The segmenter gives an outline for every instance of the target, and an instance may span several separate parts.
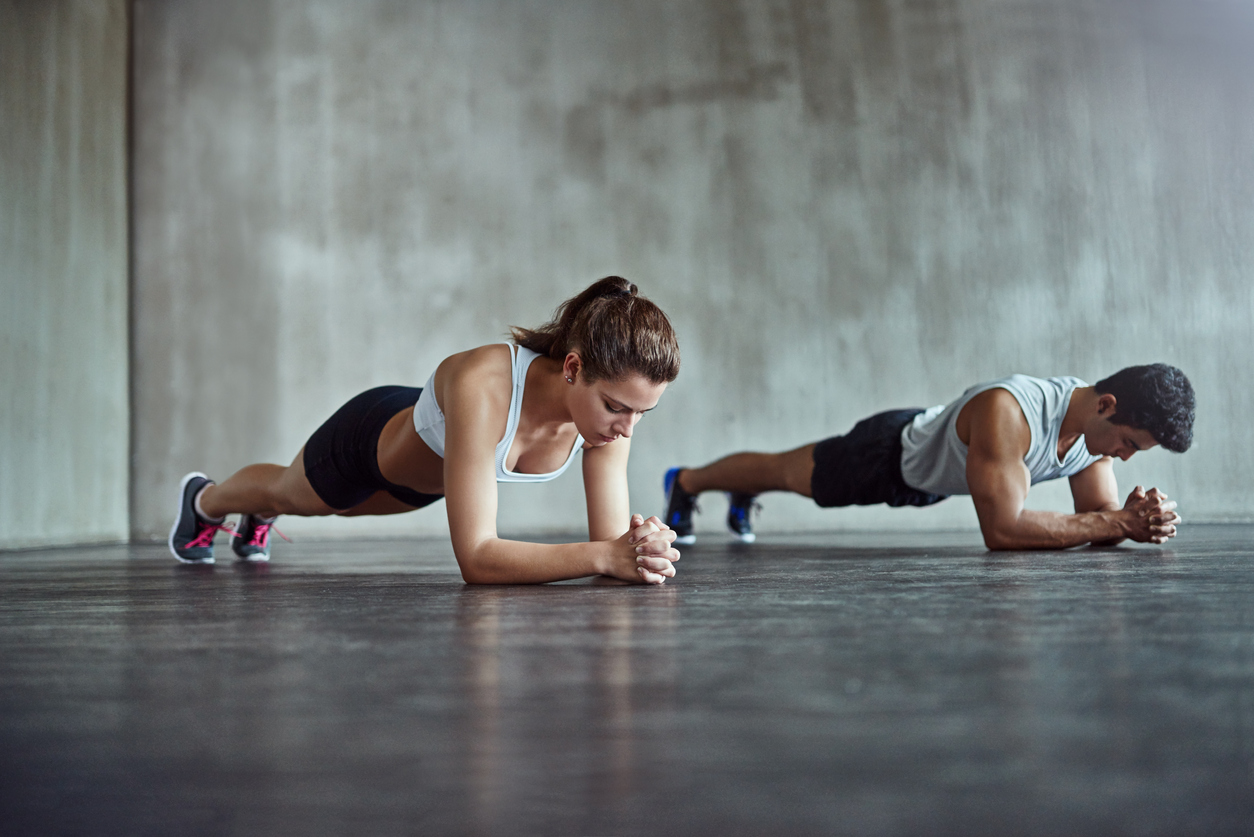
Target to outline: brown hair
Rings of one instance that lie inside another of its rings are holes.
[[[637,287],[622,277],[609,276],[594,283],[580,294],[561,303],[551,321],[535,329],[512,327],[511,331],[516,344],[561,362],[570,351],[577,352],[583,362],[583,372],[588,380],[620,380],[632,373],[639,373],[654,384],[669,383],[677,377],[680,365],[678,341],[669,320],[657,305],[638,293]]]

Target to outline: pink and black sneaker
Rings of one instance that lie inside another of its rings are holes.
[[[240,516],[239,522],[230,539],[231,548],[241,561],[258,562],[268,561],[270,557],[270,544],[269,537],[272,531],[287,539],[273,524],[277,518],[262,518],[248,513]]]
[[[169,548],[173,556],[182,563],[209,564],[214,563],[213,539],[218,531],[234,532],[223,524],[225,519],[207,520],[196,513],[194,502],[198,493],[212,482],[204,473],[192,472],[183,477],[180,486],[178,511],[168,539]]]

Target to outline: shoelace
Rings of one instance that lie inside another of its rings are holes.
[[[212,524],[202,523],[198,521],[197,525],[200,527],[195,538],[188,542],[187,548],[200,547],[207,547],[211,545],[216,532],[221,531],[226,532],[232,536],[236,534],[234,528],[229,525]]]
[[[249,544],[251,546],[255,546],[265,548],[268,542],[269,531],[273,529],[284,541],[293,542],[272,523],[263,523],[257,525]]]

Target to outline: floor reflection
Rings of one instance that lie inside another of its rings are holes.
[[[466,588],[458,599],[457,638],[464,661],[464,702],[468,711],[465,744],[470,801],[478,833],[498,833],[509,825],[511,812],[558,786],[567,800],[585,799],[585,811],[626,810],[637,789],[639,769],[635,746],[648,732],[641,712],[654,713],[673,707],[677,669],[673,655],[677,640],[679,591],[673,587],[638,591],[608,588],[593,595],[586,588],[572,596],[563,590],[504,588]],[[574,805],[570,813],[572,827],[579,827],[582,806]]]

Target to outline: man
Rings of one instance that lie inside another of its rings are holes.
[[[1175,535],[1181,520],[1172,501],[1155,487],[1146,492],[1139,485],[1120,506],[1112,462],[1158,445],[1178,453],[1190,448],[1195,406],[1194,390],[1183,372],[1164,363],[1126,368],[1092,386],[1072,376],[1044,379],[1018,375],[972,387],[954,402],[929,409],[893,410],[862,420],[847,434],[782,453],[736,453],[698,469],[672,468],[665,474],[666,523],[678,532],[677,543],[694,543],[692,519],[699,493],[717,489],[730,493],[729,527],[743,542],[754,540],[750,518],[758,493],[782,489],[813,498],[820,507],[884,503],[894,506],[934,504],[955,493],[972,495],[986,546],[991,549],[1065,548],[1085,544],[1110,545],[1125,539],[1161,544]],[[1024,509],[1031,484],[1068,476],[1076,513],[1065,514]]]

